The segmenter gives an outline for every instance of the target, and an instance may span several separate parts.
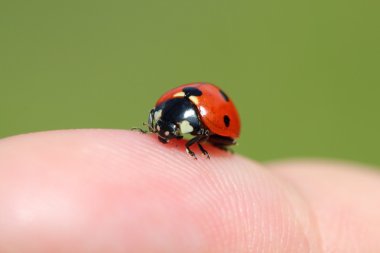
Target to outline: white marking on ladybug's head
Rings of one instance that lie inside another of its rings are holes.
[[[161,110],[154,112],[154,119],[156,122],[161,118],[162,114],[162,108]]]
[[[157,131],[160,131],[160,127],[161,126],[157,125],[156,126]]]
[[[165,131],[164,134],[165,136],[169,136],[169,131]]]
[[[189,99],[191,101],[196,105],[200,104],[199,103],[199,101],[197,97],[195,96],[190,96]]]
[[[194,128],[190,125],[189,121],[185,120],[181,122],[180,121],[179,125],[181,133],[184,134],[193,132]]]
[[[183,92],[179,92],[175,94],[174,93],[173,97],[185,97],[185,93]]]

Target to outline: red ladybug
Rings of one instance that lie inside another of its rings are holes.
[[[240,131],[240,121],[238,113],[233,103],[227,95],[218,87],[209,83],[191,83],[182,85],[167,92],[157,100],[155,107],[150,112],[148,120],[149,131],[158,134],[158,139],[163,143],[167,143],[171,138],[182,139],[184,134],[190,134],[194,136],[186,144],[186,152],[196,159],[196,155],[190,148],[193,144],[197,144],[203,154],[209,158],[209,154],[200,143],[206,141],[220,148],[225,149],[230,145],[236,144],[235,139],[239,137]]]

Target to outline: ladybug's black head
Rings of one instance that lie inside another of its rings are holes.
[[[178,128],[176,124],[169,122],[168,122],[162,120],[158,120],[155,125],[155,130],[157,131],[159,140],[163,143],[167,143],[170,139],[175,138],[180,138]]]

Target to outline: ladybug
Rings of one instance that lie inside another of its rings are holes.
[[[158,134],[159,141],[163,143],[168,143],[170,139],[182,139],[186,133],[195,136],[186,142],[186,152],[197,160],[196,154],[189,148],[196,143],[203,154],[210,158],[209,154],[200,143],[207,142],[226,151],[228,146],[236,144],[236,139],[240,134],[240,120],[237,110],[229,97],[218,87],[209,83],[191,83],[182,85],[167,92],[158,99],[154,108],[150,111],[148,119],[148,131],[154,133]]]

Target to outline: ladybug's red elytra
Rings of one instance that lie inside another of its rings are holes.
[[[148,124],[149,132],[158,133],[158,139],[163,143],[167,143],[171,139],[182,139],[184,134],[190,134],[194,136],[185,144],[187,153],[196,159],[196,155],[190,148],[193,144],[197,144],[203,154],[209,158],[209,154],[203,147],[201,143],[206,141],[213,145],[225,150],[228,146],[236,144],[236,140],[240,134],[240,121],[238,113],[231,99],[218,87],[209,83],[191,83],[182,85],[167,92],[157,100],[155,107],[149,112]]]

